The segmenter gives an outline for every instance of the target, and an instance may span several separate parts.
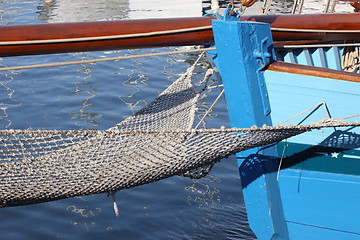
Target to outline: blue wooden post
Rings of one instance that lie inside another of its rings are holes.
[[[214,20],[213,25],[214,36],[217,50],[216,63],[223,81],[228,109],[230,120],[232,127],[249,127],[255,125],[259,126],[272,124],[270,115],[271,111],[266,88],[263,72],[264,67],[273,59],[274,54],[270,28],[268,24],[249,22],[230,22]],[[242,181],[243,190],[250,226],[258,238],[266,240],[273,239],[289,239],[288,233],[284,217],[278,183],[276,179],[277,159],[277,153],[274,146],[262,149],[253,149],[241,152],[237,154],[238,163]]]

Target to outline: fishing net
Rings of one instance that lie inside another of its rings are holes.
[[[331,120],[324,121],[306,126],[297,126],[257,127],[242,129],[192,129],[195,113],[196,103],[200,94],[191,86],[191,75],[194,69],[194,65],[181,77],[144,108],[132,116],[108,130],[65,131],[47,130],[0,130],[0,207],[5,207],[37,203],[77,196],[114,191],[148,183],[190,171],[199,167],[211,164],[239,151],[276,142],[301,133],[322,127],[355,125],[353,123]]]

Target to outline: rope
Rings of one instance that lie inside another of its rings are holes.
[[[356,115],[349,116],[347,117],[339,118],[339,120],[345,120],[351,118],[359,117],[360,115],[360,114],[356,114]]]
[[[262,10],[261,8],[263,14],[267,15],[269,12],[272,2],[272,0],[265,0],[263,5]]]
[[[214,163],[237,152],[278,142],[289,137],[314,129],[333,126],[360,126],[360,122],[351,123],[332,119],[326,119],[307,126],[269,126],[245,128],[193,129],[195,110],[200,94],[192,87],[191,78],[195,68],[195,63],[178,79],[149,104],[133,115],[106,131],[100,130],[0,130],[0,140],[2,145],[0,149],[1,160],[0,165],[1,172],[0,183],[0,207],[15,206],[43,202],[77,196],[108,192],[113,196],[115,216],[119,214],[114,191],[152,182],[172,176],[183,174],[203,166],[209,166],[197,175],[206,174]],[[198,49],[193,51],[203,51],[207,49]]]
[[[133,38],[142,37],[156,36],[159,35],[171,34],[187,32],[204,30],[211,29],[213,28],[210,24],[209,26],[205,26],[189,28],[170,30],[161,31],[157,31],[145,33],[128,34],[116,35],[107,36],[89,37],[74,38],[66,39],[57,39],[37,40],[15,41],[10,41],[0,42],[0,46],[17,45],[24,45],[41,44],[64,43],[76,42],[89,41],[112,40],[119,39]]]
[[[325,8],[323,12],[326,13],[334,13],[335,11],[336,5],[338,0],[327,0]],[[330,7],[331,4],[331,9]]]
[[[302,12],[304,4],[304,0],[301,0],[300,3],[299,9],[298,13],[301,14],[302,14]]]
[[[208,115],[211,111],[212,109],[218,101],[223,94],[224,93],[224,89],[222,89],[222,91],[220,93],[209,108],[208,109],[202,118],[196,126],[195,129],[197,129],[204,120],[207,115],[208,117]]]
[[[343,51],[343,53],[341,59],[341,65],[343,70],[349,72],[356,72],[360,66],[360,56],[359,47],[353,46],[346,46]]]
[[[120,130],[116,129],[102,130],[32,130],[12,129],[0,130],[0,136],[16,136],[25,135],[28,137],[45,136],[43,137],[60,136],[58,135],[68,136],[87,137],[92,136],[103,137],[107,138],[116,137],[120,135],[155,135],[159,134],[164,135],[168,134],[171,135],[175,135],[183,133],[191,134],[212,133],[231,133],[242,132],[265,131],[281,130],[296,129],[319,129],[325,127],[329,127],[336,126],[340,127],[353,126],[360,126],[360,122],[347,122],[342,119],[345,119],[355,117],[360,115],[355,115],[337,119],[325,118],[317,122],[313,123],[309,125],[284,125],[286,126],[280,125],[270,126],[264,125],[260,127],[256,126],[253,126],[249,128],[223,128],[215,129],[217,128],[207,129],[197,129],[185,130],[181,129],[161,130]]]
[[[287,146],[287,139],[284,140],[284,145],[282,153],[279,164],[277,172],[277,182],[279,179],[280,172],[282,165],[283,161],[285,154],[285,153]]]
[[[23,66],[9,67],[0,68],[0,71],[18,70],[29,69],[37,68],[50,67],[64,66],[71,65],[82,64],[100,62],[122,60],[140,58],[145,57],[149,57],[167,55],[175,54],[188,53],[203,51],[215,50],[217,48],[213,47],[211,48],[195,49],[187,50],[175,51],[158,53],[144,54],[137,55],[123,56],[107,58],[86,60],[76,61],[63,62],[53,63],[44,64],[32,65]]]
[[[223,87],[223,84],[220,84],[218,85],[206,87],[206,89],[210,89],[221,88]]]
[[[295,14],[296,12],[296,8],[298,4],[298,0],[294,0],[293,9],[292,7],[291,14]]]
[[[344,43],[340,44],[312,44],[292,45],[274,46],[276,48],[310,48],[314,48],[331,47],[338,47],[355,46],[360,46],[360,43]]]
[[[283,28],[278,28],[272,27],[271,30],[274,31],[290,32],[309,33],[360,33],[360,30],[339,30],[321,29],[301,29]]]
[[[313,109],[317,109],[319,106],[323,105],[326,110],[326,103],[325,102],[321,102],[301,112],[278,124],[275,126],[279,126],[299,116]],[[326,111],[325,109],[324,112],[324,118],[326,115]]]

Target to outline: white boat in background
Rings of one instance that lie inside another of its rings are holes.
[[[98,20],[96,21],[110,21],[128,19],[168,18],[193,17],[197,17],[202,16],[202,0],[184,0],[174,1],[170,5],[168,1],[162,0],[149,1],[131,0],[90,0],[79,2],[80,1],[64,0],[44,0],[40,8],[40,16],[41,20],[51,23],[66,22],[81,22]]]
[[[165,0],[146,1],[140,0],[129,0],[129,5],[131,10],[129,13],[129,19],[135,19],[158,18],[167,18],[190,17],[198,17],[202,15],[202,0],[179,0],[170,2]]]
[[[39,18],[43,21],[51,23],[68,22],[74,22],[95,21],[93,20],[104,21],[117,20],[126,19],[129,11],[129,0],[90,0],[84,1],[60,0],[43,0],[43,2],[38,8],[41,10],[39,11],[40,15]]]

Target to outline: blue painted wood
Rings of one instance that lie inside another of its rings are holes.
[[[265,77],[272,109],[272,119],[274,124],[278,124],[313,106],[321,102],[325,102],[330,113],[333,118],[342,118],[360,113],[360,84],[355,82],[342,81],[333,79],[324,78],[287,73],[283,73],[271,71],[265,71]],[[331,134],[332,129],[325,129],[317,134],[302,134],[293,138],[297,142],[307,144],[317,144],[323,140],[327,134]],[[320,107],[317,111],[312,114],[303,124],[308,124],[322,119],[327,116],[324,111],[324,107]],[[286,123],[287,124],[297,124],[307,115],[302,115]],[[353,121],[360,121],[359,117],[353,119]],[[356,127],[356,132],[360,133],[360,129]]]
[[[360,209],[358,205],[360,200],[360,177],[352,174],[347,169],[352,166],[345,166],[350,162],[343,162],[339,169],[340,174],[335,171],[324,168],[323,172],[318,168],[306,165],[316,163],[312,162],[303,162],[303,168],[281,170],[279,180],[279,185],[283,207],[284,215],[287,225],[290,239],[360,239]],[[326,78],[307,76],[299,74],[295,74],[266,71],[264,75],[268,89],[269,97],[272,110],[272,118],[275,125],[321,102],[325,102],[328,110],[333,118],[340,118],[360,113],[360,83],[343,81]],[[311,133],[307,133],[288,139],[286,145],[307,144],[316,145],[324,141],[329,136],[337,132],[341,133],[330,142],[337,144],[342,144],[347,141],[346,133],[351,132],[352,146],[346,146],[350,149],[354,148],[354,151],[345,151],[339,154],[353,159],[352,161],[360,160],[360,156],[348,153],[358,153],[359,148],[360,128],[330,128],[321,132],[317,131]],[[320,106],[307,120],[304,124],[310,123],[324,118],[325,109]],[[312,152],[304,151],[302,157],[298,156],[293,157],[299,161],[303,158],[314,157]],[[298,124],[306,114],[292,120],[287,123]],[[285,156],[291,149],[285,148]],[[286,165],[287,158],[284,158],[284,165]],[[313,171],[304,170],[310,167]],[[360,121],[360,117],[352,119]],[[327,161],[331,161],[330,155]],[[338,160],[335,164],[341,164]],[[342,133],[339,131],[347,131]]]
[[[339,47],[333,47],[334,56],[333,60],[334,62],[333,67],[334,65],[333,69],[338,70],[342,70],[341,63],[340,51]]]
[[[340,70],[341,70],[341,58],[336,49],[336,47],[332,48],[324,48],[325,57],[326,59],[326,63],[329,69]]]
[[[325,238],[326,235],[348,233],[338,239],[360,239],[360,207],[358,206],[360,199],[360,177],[350,175],[332,174],[314,171],[288,170],[282,171],[279,179],[284,209],[285,218],[287,222],[298,225],[297,228],[301,229],[301,226],[306,227],[306,231],[310,231],[308,235],[313,231],[315,232],[322,229],[324,235],[314,235],[312,239],[336,239],[332,236],[331,238]],[[296,232],[289,230],[290,234],[296,236],[300,236],[302,231]]]
[[[306,61],[306,64],[304,65],[314,66],[314,63],[311,55],[309,49],[305,48],[307,49],[304,49],[304,53]]]
[[[295,63],[304,65],[308,64],[308,59],[306,58],[306,54],[305,54],[306,52],[299,49],[296,49],[292,50],[294,57],[296,60],[292,62]]]
[[[262,126],[263,124],[272,125],[271,118],[269,114],[271,110],[268,105],[268,98],[266,84],[264,83],[263,68],[267,61],[272,61],[273,52],[270,28],[268,24],[244,22],[235,22],[213,21],[213,27],[214,35],[217,51],[217,57],[216,61],[223,81],[231,125],[234,127],[249,127],[255,125]],[[259,239],[288,239],[288,233],[284,218],[279,188],[274,171],[278,166],[277,153],[275,147],[260,149],[254,149],[242,152],[237,155],[243,190],[250,226]]]
[[[294,51],[289,51],[288,53],[290,60],[291,64],[292,63],[298,64],[298,59],[295,55]]]
[[[290,239],[295,240],[325,240],[323,239],[330,240],[359,240],[359,236],[358,235],[346,232],[334,231],[332,231],[326,228],[322,228],[305,225],[288,222],[287,224],[290,234]]]
[[[326,54],[324,50],[324,48],[319,48],[318,51],[319,51],[319,55],[321,66],[321,67],[326,68],[328,68],[327,60],[326,58]]]
[[[322,48],[310,48],[298,49],[300,48],[292,49],[288,49],[286,50],[280,49],[276,52],[279,57],[278,60],[287,62],[291,63],[295,63],[305,65],[321,67],[333,69],[338,70],[342,70],[341,65],[341,57],[344,47],[326,47]]]

